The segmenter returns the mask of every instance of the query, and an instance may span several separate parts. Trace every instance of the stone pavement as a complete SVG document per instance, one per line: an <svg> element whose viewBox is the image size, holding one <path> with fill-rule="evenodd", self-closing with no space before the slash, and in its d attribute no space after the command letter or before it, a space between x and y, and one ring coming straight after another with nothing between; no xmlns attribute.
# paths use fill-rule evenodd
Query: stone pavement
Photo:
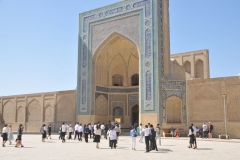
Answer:
<svg viewBox="0 0 240 160"><path fill-rule="evenodd" d="M110 149L108 146L108 140L101 139L100 148L96 149L95 145L92 141L92 139L89 139L89 143L81 142L74 140L67 140L66 143L63 143L59 140L57 135L53 135L53 140L47 140L45 143L41 142L41 134L35 134L33 135L29 134L23 135L23 140L24 148L15 148L14 145L9 146L7 142L6 148L0 147L0 160L12 160L10 159L31 160L73 160L77 159L86 160L109 160L107 159L116 160L120 160L124 159L131 160L136 160L161 159L168 160L172 159L183 160L201 160L205 159L218 160L229 160L233 159L235 160L240 159L240 151L238 150L240 145L240 140L220 140L216 139L208 140L197 139L198 144L198 148L197 150L187 148L188 142L188 138L182 138L178 139L174 138L162 138L162 145L158 147L159 151L152 151L149 153L144 153L145 149L144 143L137 142L136 151L131 150L130 142L130 138L127 136L121 136L118 144L117 149Z"/></svg>

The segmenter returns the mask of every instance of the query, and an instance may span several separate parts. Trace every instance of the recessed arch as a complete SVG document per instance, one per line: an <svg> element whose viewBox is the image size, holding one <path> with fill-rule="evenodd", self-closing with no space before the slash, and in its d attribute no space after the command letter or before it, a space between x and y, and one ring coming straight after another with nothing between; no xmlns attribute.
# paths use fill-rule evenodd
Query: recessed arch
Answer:
<svg viewBox="0 0 240 160"><path fill-rule="evenodd" d="M135 74L131 76L131 86L138 86L139 84L139 74Z"/></svg>
<svg viewBox="0 0 240 160"><path fill-rule="evenodd" d="M185 61L183 67L184 67L186 72L190 74L191 74L191 63L189 61Z"/></svg>
<svg viewBox="0 0 240 160"><path fill-rule="evenodd" d="M117 106L113 108L113 116L116 117L122 117L124 115L123 110L123 108L119 106Z"/></svg>
<svg viewBox="0 0 240 160"><path fill-rule="evenodd" d="M34 99L31 101L30 102L27 107L27 122L37 122L41 121L41 114L42 116L41 111L41 107L40 102L35 99Z"/></svg>
<svg viewBox="0 0 240 160"><path fill-rule="evenodd" d="M204 79L204 64L202 60L200 59L198 59L195 64L195 78L199 78Z"/></svg>
<svg viewBox="0 0 240 160"><path fill-rule="evenodd" d="M15 118L14 113L15 111L14 107L14 103L13 102L9 100L9 101L6 102L3 107L3 121L6 123L12 123L15 121L14 118L15 120L14 116Z"/></svg>
<svg viewBox="0 0 240 160"><path fill-rule="evenodd" d="M175 96L173 96L169 97L166 101L166 107L167 119L167 123L181 123L182 121L182 101L179 97Z"/></svg>

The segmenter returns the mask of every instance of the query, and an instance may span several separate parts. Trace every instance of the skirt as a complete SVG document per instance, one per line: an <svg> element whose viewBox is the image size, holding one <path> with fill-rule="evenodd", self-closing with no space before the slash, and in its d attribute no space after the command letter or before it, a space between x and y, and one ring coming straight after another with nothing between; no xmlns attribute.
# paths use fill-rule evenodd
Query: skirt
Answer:
<svg viewBox="0 0 240 160"><path fill-rule="evenodd" d="M9 133L8 134L8 140L14 140L13 133L11 132Z"/></svg>
<svg viewBox="0 0 240 160"><path fill-rule="evenodd" d="M44 131L42 135L42 138L46 138L46 131Z"/></svg>
<svg viewBox="0 0 240 160"><path fill-rule="evenodd" d="M3 133L2 137L3 139L3 141L7 141L8 140L8 136L7 133Z"/></svg>
<svg viewBox="0 0 240 160"><path fill-rule="evenodd" d="M95 135L94 140L94 142L100 142L100 135Z"/></svg>
<svg viewBox="0 0 240 160"><path fill-rule="evenodd" d="M21 139L22 135L18 135L16 140L20 140L21 142L22 139L22 137Z"/></svg>

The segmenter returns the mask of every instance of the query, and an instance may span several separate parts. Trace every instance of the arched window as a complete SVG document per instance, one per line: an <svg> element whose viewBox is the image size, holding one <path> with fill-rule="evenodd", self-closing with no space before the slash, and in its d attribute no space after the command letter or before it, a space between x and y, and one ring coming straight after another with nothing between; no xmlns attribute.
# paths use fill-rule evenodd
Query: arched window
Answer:
<svg viewBox="0 0 240 160"><path fill-rule="evenodd" d="M139 84L139 75L138 74L134 74L131 78L131 86L138 86Z"/></svg>
<svg viewBox="0 0 240 160"><path fill-rule="evenodd" d="M113 87L114 86L123 86L123 76L119 75L114 75L112 78Z"/></svg>
<svg viewBox="0 0 240 160"><path fill-rule="evenodd" d="M199 59L199 60L196 61L195 66L195 78L199 78L204 79L204 68L203 61Z"/></svg>
<svg viewBox="0 0 240 160"><path fill-rule="evenodd" d="M113 116L123 116L123 109L120 107L118 106L114 108L113 111Z"/></svg>
<svg viewBox="0 0 240 160"><path fill-rule="evenodd" d="M188 61L187 60L184 64L185 71L190 74L191 74L191 63Z"/></svg>

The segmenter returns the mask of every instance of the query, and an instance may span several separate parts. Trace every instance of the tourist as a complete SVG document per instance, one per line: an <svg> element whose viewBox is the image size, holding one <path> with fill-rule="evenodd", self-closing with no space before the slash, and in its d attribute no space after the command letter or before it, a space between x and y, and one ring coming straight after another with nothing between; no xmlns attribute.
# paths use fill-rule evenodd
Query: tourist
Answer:
<svg viewBox="0 0 240 160"><path fill-rule="evenodd" d="M79 132L79 123L77 123L74 128L75 132L74 141L76 138L77 136L79 141L80 141Z"/></svg>
<svg viewBox="0 0 240 160"><path fill-rule="evenodd" d="M196 139L197 130L195 126L192 124L191 125L194 131L194 137L193 142L195 146L194 149L197 148L197 144Z"/></svg>
<svg viewBox="0 0 240 160"><path fill-rule="evenodd" d="M139 142L142 143L143 143L143 131L142 130L143 128L141 123L139 126L139 131L140 137Z"/></svg>
<svg viewBox="0 0 240 160"><path fill-rule="evenodd" d="M42 142L45 142L46 134L46 129L47 131L46 126L44 123L41 128L42 138Z"/></svg>
<svg viewBox="0 0 240 160"><path fill-rule="evenodd" d="M110 144L111 149L114 147L116 150L117 135L116 130L114 128L116 127L113 126L109 132Z"/></svg>
<svg viewBox="0 0 240 160"><path fill-rule="evenodd" d="M207 126L204 122L202 126L203 130L203 137L201 138L205 138L207 135Z"/></svg>
<svg viewBox="0 0 240 160"><path fill-rule="evenodd" d="M101 130L98 124L95 131L94 129L94 135L95 133L94 140L95 144L96 142L96 148L99 148L100 139L101 135Z"/></svg>
<svg viewBox="0 0 240 160"><path fill-rule="evenodd" d="M150 132L150 128L149 130L148 125L145 125L145 128L141 130L144 132L145 139L146 151L147 154L150 150L149 149Z"/></svg>
<svg viewBox="0 0 240 160"><path fill-rule="evenodd" d="M78 132L80 137L79 140L80 141L82 141L83 132L83 128L81 123L78 128Z"/></svg>
<svg viewBox="0 0 240 160"><path fill-rule="evenodd" d="M107 134L109 138L108 137L109 141L109 147L111 147L111 145L110 136L109 136L111 129L112 131L113 126L109 127L109 130L107 132Z"/></svg>
<svg viewBox="0 0 240 160"><path fill-rule="evenodd" d="M161 140L160 127L158 123L155 129L156 133L156 148L157 146L157 138L159 141L159 145L161 145Z"/></svg>
<svg viewBox="0 0 240 160"><path fill-rule="evenodd" d="M47 140L49 136L51 140L52 139L51 136L51 130L52 132L51 128L51 124L49 124L47 131L48 129L48 135Z"/></svg>
<svg viewBox="0 0 240 160"><path fill-rule="evenodd" d="M101 135L104 135L105 126L103 122L102 125L100 127L101 131ZM101 136L100 135L100 137L101 137Z"/></svg>
<svg viewBox="0 0 240 160"><path fill-rule="evenodd" d="M59 129L59 133L58 131L59 135L59 141L61 139L62 141L62 125Z"/></svg>
<svg viewBox="0 0 240 160"><path fill-rule="evenodd" d="M15 147L19 147L18 146L24 147L22 144L22 136L23 130L24 128L22 124L20 124L18 129L16 142L17 142L15 146Z"/></svg>
<svg viewBox="0 0 240 160"><path fill-rule="evenodd" d="M213 124L212 126L211 122L209 122L209 138L212 138Z"/></svg>
<svg viewBox="0 0 240 160"><path fill-rule="evenodd" d="M69 137L69 124L66 124L66 135L65 135L68 140Z"/></svg>
<svg viewBox="0 0 240 160"><path fill-rule="evenodd" d="M89 129L87 125L85 123L84 128L84 132L85 142L88 143L88 139Z"/></svg>
<svg viewBox="0 0 240 160"><path fill-rule="evenodd" d="M152 124L150 125L151 131L151 135L150 142L151 140L150 150L154 150L158 151L156 143L156 133L155 129L154 129Z"/></svg>
<svg viewBox="0 0 240 160"><path fill-rule="evenodd" d="M68 131L69 129L69 132L68 139L72 139L73 128L72 127L70 123L69 127Z"/></svg>
<svg viewBox="0 0 240 160"><path fill-rule="evenodd" d="M116 141L116 145L118 143L119 137L121 131L118 123L116 123L115 128L117 136Z"/></svg>
<svg viewBox="0 0 240 160"><path fill-rule="evenodd" d="M13 134L12 125L9 124L8 127L8 137L9 145L11 145L13 140L14 140Z"/></svg>
<svg viewBox="0 0 240 160"><path fill-rule="evenodd" d="M5 147L5 143L7 142L8 138L8 125L5 125L2 130L2 136L3 140L2 147Z"/></svg>
<svg viewBox="0 0 240 160"><path fill-rule="evenodd" d="M133 125L130 132L131 144L132 150L137 150L135 149L136 145L136 141L137 133L134 126Z"/></svg>
<svg viewBox="0 0 240 160"><path fill-rule="evenodd" d="M89 125L88 124L90 138L91 140L92 134L92 127L90 122Z"/></svg>
<svg viewBox="0 0 240 160"><path fill-rule="evenodd" d="M181 137L180 136L180 132L178 127L174 132L174 136L177 138Z"/></svg>
<svg viewBox="0 0 240 160"><path fill-rule="evenodd" d="M65 137L67 129L66 124L65 126L65 122L63 122L61 127L61 131L62 143L63 143L67 142L65 141Z"/></svg>
<svg viewBox="0 0 240 160"><path fill-rule="evenodd" d="M106 125L104 131L104 138L107 139L107 133L109 129L108 125Z"/></svg>
<svg viewBox="0 0 240 160"><path fill-rule="evenodd" d="M194 144L194 130L192 126L190 126L189 129L189 134L188 134L190 138L189 144L188 148L192 148L195 149Z"/></svg>

